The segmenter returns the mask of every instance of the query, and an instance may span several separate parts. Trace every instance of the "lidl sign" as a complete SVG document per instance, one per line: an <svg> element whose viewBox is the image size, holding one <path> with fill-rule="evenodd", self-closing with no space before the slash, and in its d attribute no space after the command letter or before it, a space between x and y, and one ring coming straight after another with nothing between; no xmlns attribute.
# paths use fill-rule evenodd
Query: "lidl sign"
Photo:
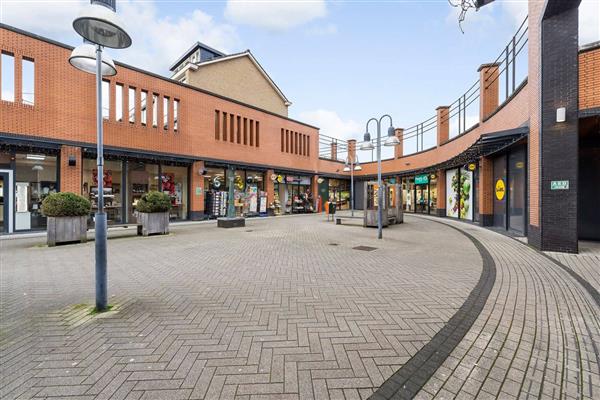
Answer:
<svg viewBox="0 0 600 400"><path fill-rule="evenodd" d="M428 174L421 174L423 175L419 175L415 176L415 184L428 184L429 182L429 178Z"/></svg>

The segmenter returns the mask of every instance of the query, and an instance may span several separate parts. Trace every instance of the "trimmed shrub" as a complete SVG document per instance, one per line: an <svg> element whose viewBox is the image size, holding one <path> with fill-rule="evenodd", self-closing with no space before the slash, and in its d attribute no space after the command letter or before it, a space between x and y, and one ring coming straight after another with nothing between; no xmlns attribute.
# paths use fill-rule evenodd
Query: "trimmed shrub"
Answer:
<svg viewBox="0 0 600 400"><path fill-rule="evenodd" d="M67 192L59 192L57 193L52 193L45 198L42 203L42 212L45 216L52 217L86 216L91 212L91 205L90 201L83 197L73 193Z"/></svg>
<svg viewBox="0 0 600 400"><path fill-rule="evenodd" d="M151 191L144 194L137 203L136 208L138 212L146 213L150 213L165 212L170 210L172 206L171 204L171 200L168 194L162 192L156 191Z"/></svg>

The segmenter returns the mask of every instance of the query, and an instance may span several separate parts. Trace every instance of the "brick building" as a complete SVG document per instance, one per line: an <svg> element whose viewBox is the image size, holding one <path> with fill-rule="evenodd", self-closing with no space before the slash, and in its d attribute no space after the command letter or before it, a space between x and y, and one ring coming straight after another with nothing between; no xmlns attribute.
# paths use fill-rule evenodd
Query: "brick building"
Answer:
<svg viewBox="0 0 600 400"><path fill-rule="evenodd" d="M434 116L409 128L395 130L402 144L382 163L385 179L402 185L404 210L469 220L527 237L538 248L576 252L578 239L600 239L600 214L595 208L600 178L600 44L577 47L577 2L549 1L545 4L530 1L529 17L496 60L485 60L478 70L479 79L452 104L438 107ZM357 144L320 136L318 128L286 117L289 102L249 52L228 56L198 43L173 65L173 80L117 62L117 75L104 80L105 181L109 221L119 223L133 222L136 201L143 192L154 189L170 193L173 204L172 218L194 220L224 214L229 166L234 166L237 212L259 215L314 211L324 199L334 199L341 208L348 207L349 180L343 164ZM72 47L0 24L1 73L0 136L1 231L6 232L43 228L46 222L39 209L42 198L52 191L72 191L94 200L98 196L95 166L95 99L94 78L69 66L68 60ZM262 93L253 102L235 82L221 82L220 86L206 86L216 76L230 76L233 70ZM356 201L360 208L363 183L375 176L377 163L367 161L356 175ZM434 147L424 148L426 134L436 139ZM407 150L414 143L417 151Z"/></svg>

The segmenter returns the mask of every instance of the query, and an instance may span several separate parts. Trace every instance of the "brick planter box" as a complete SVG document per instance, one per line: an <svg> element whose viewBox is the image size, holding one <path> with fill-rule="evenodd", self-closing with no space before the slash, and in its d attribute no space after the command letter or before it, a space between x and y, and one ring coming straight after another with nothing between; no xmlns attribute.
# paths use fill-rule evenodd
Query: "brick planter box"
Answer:
<svg viewBox="0 0 600 400"><path fill-rule="evenodd" d="M47 217L47 242L48 246L56 246L56 244L66 243L81 242L83 243L87 241L87 216L75 216L71 217Z"/></svg>

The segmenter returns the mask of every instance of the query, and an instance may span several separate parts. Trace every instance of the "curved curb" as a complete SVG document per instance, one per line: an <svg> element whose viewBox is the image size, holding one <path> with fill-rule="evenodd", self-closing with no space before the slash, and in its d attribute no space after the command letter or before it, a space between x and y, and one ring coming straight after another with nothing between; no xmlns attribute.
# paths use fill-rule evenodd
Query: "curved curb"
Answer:
<svg viewBox="0 0 600 400"><path fill-rule="evenodd" d="M491 255L479 240L468 233L448 224L439 221L431 220L454 229L470 239L480 253L483 264L480 279L463 304L443 328L406 363L381 385L369 399L373 400L396 399L412 399L422 388L466 335L481 312L490 294L496 279L496 265Z"/></svg>

